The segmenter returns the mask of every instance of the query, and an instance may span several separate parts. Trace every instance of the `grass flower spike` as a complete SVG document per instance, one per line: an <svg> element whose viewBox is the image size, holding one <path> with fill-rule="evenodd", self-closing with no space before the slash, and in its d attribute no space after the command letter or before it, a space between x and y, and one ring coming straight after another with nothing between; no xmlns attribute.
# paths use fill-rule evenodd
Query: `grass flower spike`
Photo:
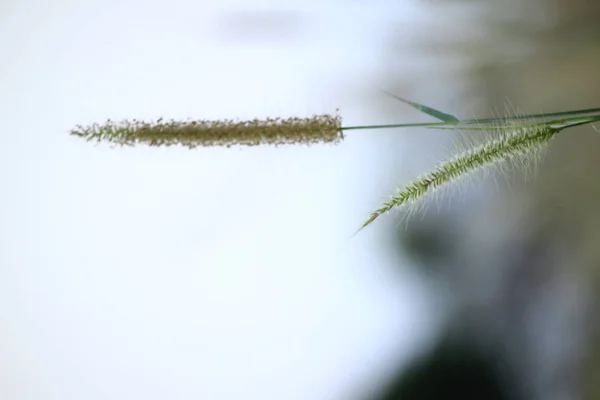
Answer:
<svg viewBox="0 0 600 400"><path fill-rule="evenodd" d="M470 149L452 159L440 164L432 171L424 175L401 189L379 209L375 210L359 230L367 226L381 215L395 208L417 204L426 195L443 186L463 178L474 172L501 164L514 158L533 156L545 147L549 142L560 130L549 126L543 125L501 132L500 137Z"/></svg>
<svg viewBox="0 0 600 400"><path fill-rule="evenodd" d="M326 114L303 118L291 118L287 119L273 118L262 120L257 119L249 121L222 120L218 121L194 120L184 122L159 120L155 122L144 122L135 120L116 123L110 120L103 124L95 124L88 126L79 125L71 131L72 135L82 137L89 141L95 140L99 142L104 141L124 145L132 145L143 143L153 146L168 146L178 144L190 148L199 147L243 145L252 146L267 144L275 145L288 144L337 143L343 139L343 134L341 128L341 117Z"/></svg>

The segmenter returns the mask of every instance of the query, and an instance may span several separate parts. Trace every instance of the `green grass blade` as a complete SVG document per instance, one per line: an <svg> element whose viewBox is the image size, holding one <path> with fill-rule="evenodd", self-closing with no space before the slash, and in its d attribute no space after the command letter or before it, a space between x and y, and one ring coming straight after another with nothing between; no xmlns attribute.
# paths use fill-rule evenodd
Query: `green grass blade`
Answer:
<svg viewBox="0 0 600 400"><path fill-rule="evenodd" d="M444 126L457 125L456 121L453 123L439 122L431 122L427 123L416 123L396 124L374 125L366 125L356 126L342 127L341 130L356 130L379 129L399 128L418 127L435 127Z"/></svg>
<svg viewBox="0 0 600 400"><path fill-rule="evenodd" d="M471 127L466 127L460 126L462 123L457 126L430 126L429 129L456 130L473 130L477 131L484 130L499 130L514 129L533 128L537 126L549 126L557 128L563 128L586 124L600 121L600 115L592 115L592 116L573 118L562 119L547 121L542 121L538 123L527 125L501 125L497 126Z"/></svg>
<svg viewBox="0 0 600 400"><path fill-rule="evenodd" d="M559 129L563 129L596 122L600 122L600 115L595 115L593 116L576 118L572 118L563 120L556 120L545 123L551 127Z"/></svg>
<svg viewBox="0 0 600 400"><path fill-rule="evenodd" d="M422 112L434 117L435 118L445 122L457 122L460 120L454 116L429 107L421 104L404 99L385 90L383 92L388 95L417 109Z"/></svg>
<svg viewBox="0 0 600 400"><path fill-rule="evenodd" d="M343 127L342 130L356 130L379 129L401 128L418 127L445 129L456 130L456 129L471 130L506 129L506 124L502 127L495 127L491 126L471 128L463 125L488 124L519 121L518 120L534 119L563 116L572 116L593 113L600 113L600 107L593 109L587 109L553 113L545 114L534 114L521 116L497 118L477 119L442 122L409 123L403 124L368 125ZM557 122L554 120L549 122L540 122L545 124ZM595 116L581 117L582 118L591 118L600 116L600 115Z"/></svg>
<svg viewBox="0 0 600 400"><path fill-rule="evenodd" d="M593 108L589 109L584 109L561 112L550 113L534 114L518 116L510 117L494 118L479 120L474 119L470 120L461 121L461 123L469 124L478 123L489 123L520 120L527 119L538 119L555 117L572 116L585 114L600 113L600 108Z"/></svg>

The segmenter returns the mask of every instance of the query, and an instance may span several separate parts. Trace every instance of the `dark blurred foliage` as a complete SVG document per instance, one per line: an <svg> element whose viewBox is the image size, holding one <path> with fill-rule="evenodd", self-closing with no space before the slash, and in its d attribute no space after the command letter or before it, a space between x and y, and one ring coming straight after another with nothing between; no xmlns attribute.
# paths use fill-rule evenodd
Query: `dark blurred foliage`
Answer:
<svg viewBox="0 0 600 400"><path fill-rule="evenodd" d="M429 210L422 220L413 221L408 229L389 231L398 238L398 249L435 284L443 282L469 315L465 319L460 312L451 316L452 323L464 334L443 337L431 345L425 356L413 359L407 368L396 371L383 390L371 397L376 400L451 399L600 400L600 339L597 334L597 302L600 280L600 180L593 178L600 167L600 136L591 127L573 130L553 143L535 179L511 178L511 187L444 211ZM451 112L460 108L489 117L489 110L502 109L507 99L523 113L549 112L600 106L600 23L600 2L562 0L504 1L428 1L431 12L440 12L439 25L429 31L424 24L407 46L403 33L396 35L390 44L396 57L402 60L410 50L437 62L438 73L427 71L432 76L443 76L463 90L452 99L452 110L438 104L427 104ZM391 91L425 102L421 88L433 85L428 78L408 80L392 71L387 78ZM470 192L487 191L490 187L477 184ZM407 139L405 145L417 147L419 139ZM458 58L464 61L459 68L450 62ZM440 88L438 97L448 96Z"/></svg>
<svg viewBox="0 0 600 400"><path fill-rule="evenodd" d="M523 398L510 388L515 386L498 366L503 363L498 353L478 348L469 340L448 338L440 342L425 356L414 361L412 365L406 370L399 371L397 377L372 400L435 400L452 399L475 400L518 400Z"/></svg>

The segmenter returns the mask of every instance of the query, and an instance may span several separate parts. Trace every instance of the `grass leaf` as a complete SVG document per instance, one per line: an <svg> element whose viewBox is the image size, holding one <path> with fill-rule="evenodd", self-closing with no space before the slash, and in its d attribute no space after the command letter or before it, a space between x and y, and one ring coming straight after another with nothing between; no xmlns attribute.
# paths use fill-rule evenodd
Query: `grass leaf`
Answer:
<svg viewBox="0 0 600 400"><path fill-rule="evenodd" d="M404 99L385 90L383 92L388 95L417 109L422 112L434 117L442 121L447 122L459 122L459 119L454 116L429 107L421 104Z"/></svg>

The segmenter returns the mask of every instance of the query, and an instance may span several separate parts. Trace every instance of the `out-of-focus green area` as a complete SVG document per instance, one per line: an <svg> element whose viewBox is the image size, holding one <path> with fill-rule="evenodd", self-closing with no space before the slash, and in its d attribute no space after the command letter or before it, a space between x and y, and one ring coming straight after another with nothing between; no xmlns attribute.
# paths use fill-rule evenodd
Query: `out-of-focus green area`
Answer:
<svg viewBox="0 0 600 400"><path fill-rule="evenodd" d="M599 399L600 392L600 337L597 333L597 308L600 284L600 180L595 179L600 166L600 133L589 126L573 129L558 137L532 176L523 176L508 170L508 186L503 176L498 177L501 186L472 184L467 188L469 200L440 214L432 206L423 221L412 221L408 230L398 229L400 246L433 281L444 282L460 305L453 319L452 334L464 339L447 341L445 332L423 358L414 361L411 368L400 371L379 399L503 398L544 399ZM600 102L600 2L536 0L532 1L482 2L451 1L430 3L431 12L439 12L440 25L430 31L416 33L411 51L438 63L437 70L458 90L451 102L451 110L439 103L433 106L452 112L463 109L467 118L478 115L551 112L598 106ZM390 72L396 91L408 97L418 92L419 82L410 82ZM402 58L407 50L392 39L394 57ZM427 142L415 136L405 140L414 148ZM484 361L479 357L482 347L494 356ZM441 100L450 96L439 88ZM420 82L427 87L427 78Z"/></svg>

